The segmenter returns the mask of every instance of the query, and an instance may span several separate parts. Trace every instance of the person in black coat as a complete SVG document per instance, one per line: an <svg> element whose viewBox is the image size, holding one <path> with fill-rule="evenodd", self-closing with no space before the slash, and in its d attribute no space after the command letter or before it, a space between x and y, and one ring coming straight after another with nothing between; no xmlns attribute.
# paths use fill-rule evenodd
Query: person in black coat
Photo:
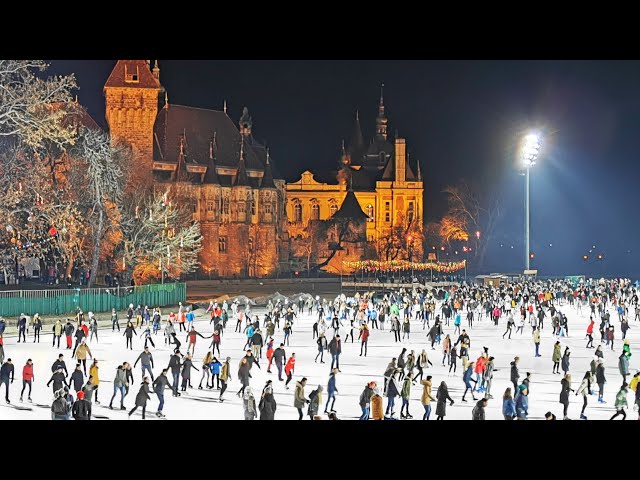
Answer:
<svg viewBox="0 0 640 480"><path fill-rule="evenodd" d="M283 365L286 360L286 353L282 342L279 347L274 351L273 356L273 360L275 363L278 370L278 381L284 381L282 375Z"/></svg>
<svg viewBox="0 0 640 480"><path fill-rule="evenodd" d="M169 383L167 376L167 369L163 369L162 373L153 381L154 392L157 396L159 401L159 405L158 410L155 414L159 417L163 417L165 416L162 411L164 404L164 390L166 386L173 388Z"/></svg>
<svg viewBox="0 0 640 480"><path fill-rule="evenodd" d="M136 396L134 408L129 412L128 416L130 417L136 411L138 407L142 407L142 419L145 419L146 408L146 404L149 399L150 401L149 390L149 377L144 377L144 378L139 391Z"/></svg>
<svg viewBox="0 0 640 480"><path fill-rule="evenodd" d="M132 339L133 335L137 335L137 334L134 327L132 322L128 322L127 326L124 333L123 332L123 336L126 336L126 346L125 348L129 347L132 351Z"/></svg>
<svg viewBox="0 0 640 480"><path fill-rule="evenodd" d="M601 358L598 362L596 369L596 383L598 384L599 390L598 398L598 402L605 403L603 399L604 385L606 382L604 371L604 366Z"/></svg>
<svg viewBox="0 0 640 480"><path fill-rule="evenodd" d="M260 402L259 401L260 420L274 420L276 410L277 406L273 393L271 380L269 380L265 386L263 390Z"/></svg>
<svg viewBox="0 0 640 480"><path fill-rule="evenodd" d="M52 373L53 373L60 369L64 370L65 376L66 378L69 375L67 369L66 364L63 359L63 355L61 354L60 354L57 361L54 362L51 368Z"/></svg>
<svg viewBox="0 0 640 480"><path fill-rule="evenodd" d="M53 394L63 388L63 386L68 386L67 381L66 383L66 378L62 372L61 368L54 373L52 375L48 383L47 384L47 388L53 382Z"/></svg>
<svg viewBox="0 0 640 480"><path fill-rule="evenodd" d="M72 383L75 391L77 392L81 391L84 384L84 377L83 373L81 369L81 365L79 362L76 366L76 370L72 374L70 380L70 384Z"/></svg>
<svg viewBox="0 0 640 480"><path fill-rule="evenodd" d="M180 396L180 393L178 392L180 372L181 366L181 355L177 350L171 357L168 365L167 370L171 370L173 383L173 396Z"/></svg>
<svg viewBox="0 0 640 480"><path fill-rule="evenodd" d="M479 400L478 401L472 412L472 420L485 420L485 408L487 405L488 400L485 398L483 398Z"/></svg>
<svg viewBox="0 0 640 480"><path fill-rule="evenodd" d="M436 395L437 401L436 412L435 412L437 416L436 420L443 420L446 415L446 401L448 400L450 402L450 406L454 404L454 400L450 397L446 383L442 381L439 387Z"/></svg>
<svg viewBox="0 0 640 480"><path fill-rule="evenodd" d="M0 388L2 384L6 384L6 394L5 398L7 403L10 404L9 393L9 387L10 383L13 383L14 379L14 366L10 357L2 366L0 369Z"/></svg>
<svg viewBox="0 0 640 480"><path fill-rule="evenodd" d="M74 403L72 409L72 415L75 420L91 420L91 403L83 398L85 395L83 391L77 391L77 399Z"/></svg>

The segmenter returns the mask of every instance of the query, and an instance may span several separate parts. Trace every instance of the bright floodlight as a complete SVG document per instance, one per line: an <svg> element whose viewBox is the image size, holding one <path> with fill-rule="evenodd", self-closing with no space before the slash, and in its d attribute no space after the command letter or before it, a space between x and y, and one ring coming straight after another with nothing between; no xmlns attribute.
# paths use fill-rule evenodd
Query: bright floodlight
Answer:
<svg viewBox="0 0 640 480"><path fill-rule="evenodd" d="M522 148L522 160L525 166L528 167L535 165L535 161L537 157L538 153L540 149L540 139L538 135L534 133L532 133L525 136Z"/></svg>

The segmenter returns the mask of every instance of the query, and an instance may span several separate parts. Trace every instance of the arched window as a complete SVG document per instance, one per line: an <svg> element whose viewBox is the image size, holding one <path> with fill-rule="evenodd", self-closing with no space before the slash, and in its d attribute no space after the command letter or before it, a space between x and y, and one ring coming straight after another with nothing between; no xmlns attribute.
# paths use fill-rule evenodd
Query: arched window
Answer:
<svg viewBox="0 0 640 480"><path fill-rule="evenodd" d="M338 210L338 207L336 203L335 202L331 202L330 205L330 214L332 218Z"/></svg>
<svg viewBox="0 0 640 480"><path fill-rule="evenodd" d="M319 204L315 203L313 205L312 203L311 215L311 219L314 220L320 220L320 209Z"/></svg>
<svg viewBox="0 0 640 480"><path fill-rule="evenodd" d="M295 203L294 206L294 220L297 224L302 222L302 207L300 203Z"/></svg>
<svg viewBox="0 0 640 480"><path fill-rule="evenodd" d="M220 236L219 239L219 253L226 253L227 251L227 237L223 236Z"/></svg>
<svg viewBox="0 0 640 480"><path fill-rule="evenodd" d="M374 207L370 204L369 203L366 207L368 219L369 222L373 222L374 220Z"/></svg>
<svg viewBox="0 0 640 480"><path fill-rule="evenodd" d="M248 248L250 253L254 252L253 251L253 238L250 237L248 243Z"/></svg>

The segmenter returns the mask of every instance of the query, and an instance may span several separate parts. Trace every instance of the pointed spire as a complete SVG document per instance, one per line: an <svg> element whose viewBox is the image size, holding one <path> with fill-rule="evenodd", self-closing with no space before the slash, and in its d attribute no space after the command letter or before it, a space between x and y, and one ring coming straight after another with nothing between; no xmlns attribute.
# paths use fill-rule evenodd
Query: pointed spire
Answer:
<svg viewBox="0 0 640 480"><path fill-rule="evenodd" d="M213 137L210 143L210 156L206 172L203 179L203 184L209 184L218 185L220 184L216 169L214 158L214 153L216 142L216 133L215 131Z"/></svg>
<svg viewBox="0 0 640 480"><path fill-rule="evenodd" d="M421 171L420 167L420 163L421 162L417 161L417 179L418 181L422 181Z"/></svg>
<svg viewBox="0 0 640 480"><path fill-rule="evenodd" d="M227 111L227 102L225 98L223 106L223 111L226 115Z"/></svg>
<svg viewBox="0 0 640 480"><path fill-rule="evenodd" d="M273 179L273 175L270 163L270 154L267 148L267 155L265 168L264 173L260 187L261 188L276 188Z"/></svg>
<svg viewBox="0 0 640 480"><path fill-rule="evenodd" d="M353 131L350 142L346 150L349 158L349 163L359 165L361 164L361 160L365 150L365 144L359 119L359 115L356 110L356 117Z"/></svg>
<svg viewBox="0 0 640 480"><path fill-rule="evenodd" d="M385 111L383 92L384 86L384 82L381 87L380 97L378 111L378 115L376 119L376 135L383 140L387 140L387 129L388 119L386 118Z"/></svg>
<svg viewBox="0 0 640 480"><path fill-rule="evenodd" d="M158 64L158 60L155 60L155 63L153 68L152 71L153 76L159 81L160 70Z"/></svg>
<svg viewBox="0 0 640 480"><path fill-rule="evenodd" d="M359 112L360 111L356 110L356 121L359 121Z"/></svg>
<svg viewBox="0 0 640 480"><path fill-rule="evenodd" d="M168 109L169 107L168 93L165 90L165 104L164 108Z"/></svg>
<svg viewBox="0 0 640 480"><path fill-rule="evenodd" d="M235 180L233 186L249 186L248 179L246 172L244 152L244 139L242 136L241 140L240 157L239 161Z"/></svg>

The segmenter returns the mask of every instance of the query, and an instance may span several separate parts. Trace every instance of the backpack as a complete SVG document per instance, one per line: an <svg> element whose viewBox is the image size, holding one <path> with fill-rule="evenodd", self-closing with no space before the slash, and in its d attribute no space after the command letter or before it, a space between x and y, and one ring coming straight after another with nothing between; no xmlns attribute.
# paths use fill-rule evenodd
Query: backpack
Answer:
<svg viewBox="0 0 640 480"><path fill-rule="evenodd" d="M60 397L54 401L52 405L54 415L60 415L58 416L66 415L67 413L67 408L65 399L61 397Z"/></svg>

